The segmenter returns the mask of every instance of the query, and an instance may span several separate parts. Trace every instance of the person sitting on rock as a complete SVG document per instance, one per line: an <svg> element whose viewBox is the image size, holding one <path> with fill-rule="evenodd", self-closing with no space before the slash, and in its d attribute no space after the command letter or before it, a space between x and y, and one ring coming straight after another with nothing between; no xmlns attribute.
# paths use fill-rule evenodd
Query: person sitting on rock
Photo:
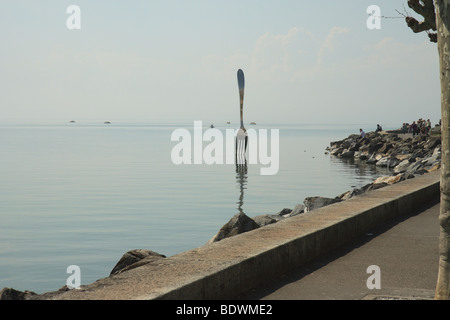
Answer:
<svg viewBox="0 0 450 320"><path fill-rule="evenodd" d="M361 129L363 128L360 128L360 132L361 138L364 138L365 136L365 132Z"/></svg>
<svg viewBox="0 0 450 320"><path fill-rule="evenodd" d="M377 123L377 128L375 132L381 132L382 131L382 127L378 124Z"/></svg>

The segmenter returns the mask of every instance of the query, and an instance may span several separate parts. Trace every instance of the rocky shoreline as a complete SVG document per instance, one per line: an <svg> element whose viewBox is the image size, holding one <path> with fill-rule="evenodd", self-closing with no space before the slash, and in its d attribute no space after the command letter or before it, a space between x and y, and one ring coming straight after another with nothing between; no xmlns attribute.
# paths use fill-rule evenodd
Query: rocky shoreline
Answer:
<svg viewBox="0 0 450 320"><path fill-rule="evenodd" d="M441 161L441 141L440 136L403 134L402 132L369 132L363 138L359 135L351 135L340 141L331 142L325 153L335 157L356 159L372 165L391 168L394 174L390 176L383 176L362 187L347 191L333 198L319 196L307 197L301 204L297 204L293 209L285 208L275 214L265 214L251 218L242 213L237 214L230 219L208 243L219 241L227 237L259 228L272 223L328 205L346 200L358 195L396 183L420 175L440 169Z"/></svg>
<svg viewBox="0 0 450 320"><path fill-rule="evenodd" d="M441 141L440 136L426 135L419 135L415 136L394 132L369 132L363 137L356 135L351 135L340 141L331 142L325 153L339 158L355 158L370 164L393 169L393 175L381 177L362 187L347 191L333 198L317 196L304 198L303 203L297 204L293 209L285 208L275 214L263 214L251 218L242 213L235 214L205 245L242 233L246 232L325 206L338 202L344 201L358 195L433 171L440 169L441 161ZM164 255L145 249L135 249L125 253L111 271L110 277L165 257ZM30 300L53 299L59 294L70 289L66 286L56 291L39 294L29 291L20 291L10 288L3 288L0 292L0 300Z"/></svg>

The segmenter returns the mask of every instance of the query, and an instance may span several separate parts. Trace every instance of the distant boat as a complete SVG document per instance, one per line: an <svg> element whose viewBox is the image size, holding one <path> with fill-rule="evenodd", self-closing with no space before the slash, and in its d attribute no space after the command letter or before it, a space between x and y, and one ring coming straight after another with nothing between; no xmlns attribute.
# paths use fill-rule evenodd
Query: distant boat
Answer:
<svg viewBox="0 0 450 320"><path fill-rule="evenodd" d="M75 121L73 120L71 120L70 123L75 123Z"/></svg>
<svg viewBox="0 0 450 320"><path fill-rule="evenodd" d="M214 125L212 124L211 123L210 128L214 128Z"/></svg>
<svg viewBox="0 0 450 320"><path fill-rule="evenodd" d="M256 123L254 122L250 122L250 125L256 125Z"/></svg>
<svg viewBox="0 0 450 320"><path fill-rule="evenodd" d="M228 121L227 124L230 124L230 121Z"/></svg>
<svg viewBox="0 0 450 320"><path fill-rule="evenodd" d="M109 121L105 121L104 124L111 124L111 122Z"/></svg>

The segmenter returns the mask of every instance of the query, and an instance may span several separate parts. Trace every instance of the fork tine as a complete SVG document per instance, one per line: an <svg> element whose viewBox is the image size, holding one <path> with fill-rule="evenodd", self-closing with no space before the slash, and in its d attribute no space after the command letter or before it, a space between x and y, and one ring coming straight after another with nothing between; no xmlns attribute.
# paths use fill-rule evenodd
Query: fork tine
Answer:
<svg viewBox="0 0 450 320"><path fill-rule="evenodd" d="M245 157L246 153L246 137L240 136L241 137L236 137L236 164L238 164L240 165L245 163L246 161Z"/></svg>

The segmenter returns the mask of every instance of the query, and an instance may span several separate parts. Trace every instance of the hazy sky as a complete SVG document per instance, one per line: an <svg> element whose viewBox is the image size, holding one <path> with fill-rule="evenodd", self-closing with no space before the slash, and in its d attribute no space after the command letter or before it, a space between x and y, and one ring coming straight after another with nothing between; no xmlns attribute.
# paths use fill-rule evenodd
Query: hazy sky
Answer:
<svg viewBox="0 0 450 320"><path fill-rule="evenodd" d="M238 68L244 69L246 81L243 122L273 123L374 123L393 124L429 117L434 124L440 119L440 94L438 54L436 44L430 43L425 33L414 34L395 10L405 12L406 0L319 0L315 1L295 0L141 0L118 1L82 0L0 0L0 122L66 122L70 120L82 121L141 122L191 122L201 120L208 123L239 122L239 99L236 75ZM381 19L381 30L369 30L365 24L369 16L366 11L369 5L379 5L382 15L397 19ZM74 3L81 9L81 30L69 30L65 23L70 16L65 9Z"/></svg>

